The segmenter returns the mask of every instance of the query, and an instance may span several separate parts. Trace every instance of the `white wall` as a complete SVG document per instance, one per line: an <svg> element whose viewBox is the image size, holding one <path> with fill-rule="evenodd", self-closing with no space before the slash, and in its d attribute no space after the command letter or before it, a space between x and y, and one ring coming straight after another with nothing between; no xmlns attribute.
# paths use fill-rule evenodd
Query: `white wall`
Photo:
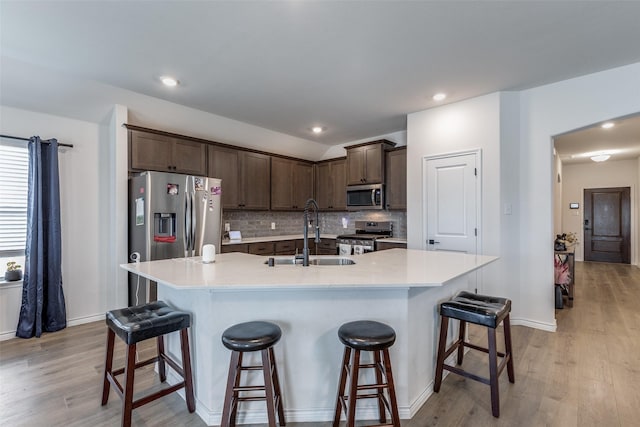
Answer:
<svg viewBox="0 0 640 427"><path fill-rule="evenodd" d="M519 276L520 300L516 302L518 309L518 316L532 326L544 327L555 324L553 285L553 242L554 238L553 209L553 172L552 137L556 135L609 119L640 112L640 63L630 65L527 90L521 93L520 200L521 213L520 222L520 240L519 256L523 261Z"/></svg>
<svg viewBox="0 0 640 427"><path fill-rule="evenodd" d="M73 149L60 150L59 157L61 205L63 291L65 295L68 321L70 325L103 318L106 306L107 283L98 275L100 246L99 231L102 225L99 221L100 192L98 168L101 163L99 156L99 145L109 143L101 138L102 128L97 124L1 106L0 111L1 118L0 131L4 134L23 137L38 135L45 139L57 138L59 142L73 144ZM21 300L21 290L16 288L8 289L1 287L0 292L0 313L10 313L0 317L0 338L12 337L17 325L17 315Z"/></svg>
<svg viewBox="0 0 640 427"><path fill-rule="evenodd" d="M636 207L637 202L636 195L636 184L638 180L638 160L627 160L613 161L609 160L601 163L594 163L568 164L563 166L562 199L561 205L562 217L562 232L575 232L579 239L579 243L576 247L576 260L584 261L584 237L583 233L584 205L584 188L631 187L631 236L636 236L638 221ZM632 237L631 248L631 259L633 263L636 258L637 248L636 239ZM569 209L569 202L580 202L580 209L576 210Z"/></svg>
<svg viewBox="0 0 640 427"><path fill-rule="evenodd" d="M563 214L562 208L563 186L564 177L563 176L563 166L559 156L554 149L554 166L553 177L554 199L554 236L563 232L562 216Z"/></svg>
<svg viewBox="0 0 640 427"><path fill-rule="evenodd" d="M422 174L420 160L424 156L477 148L482 148L483 160L482 253L500 255L501 261L483 272L481 290L513 298L512 318L515 323L555 331L553 284L554 197L555 168L552 147L552 136L609 119L640 112L640 63L638 63L515 93L492 94L408 115L407 142L408 157L407 170L408 199L407 222L409 248L421 248L424 238L422 234ZM507 202L512 206L512 215L503 215Z"/></svg>
<svg viewBox="0 0 640 427"><path fill-rule="evenodd" d="M517 243L517 233L510 233L508 227L517 228L517 221L513 224L518 211L517 181L517 168L508 165L517 164L518 150L517 136L518 100L516 95L508 93L496 93L408 115L407 146L407 173L408 197L407 214L408 248L424 249L423 221L424 217L422 197L423 193L423 182L422 159L427 156L481 149L481 174L482 202L479 232L479 253L490 255L501 255L501 260L483 269L479 281L479 292L503 294L512 298L516 297L518 289L511 286L509 270L515 268L510 264L509 253ZM502 205L511 204L513 214L508 217L502 215ZM515 174L509 181L501 173L502 169L507 176Z"/></svg>

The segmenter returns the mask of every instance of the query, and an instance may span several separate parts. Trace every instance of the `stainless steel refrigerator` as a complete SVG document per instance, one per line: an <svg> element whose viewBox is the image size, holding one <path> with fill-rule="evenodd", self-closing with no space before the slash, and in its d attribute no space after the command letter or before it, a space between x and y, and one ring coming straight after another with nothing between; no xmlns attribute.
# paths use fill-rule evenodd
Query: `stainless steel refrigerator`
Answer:
<svg viewBox="0 0 640 427"><path fill-rule="evenodd" d="M221 197L221 179L148 171L140 174L129 179L129 248L130 263L136 256L142 261L146 261L185 257L200 256L203 244L213 244L220 250L221 238L222 212ZM130 273L129 278L129 306L140 304L156 299L156 283ZM131 258L134 253L140 254Z"/></svg>

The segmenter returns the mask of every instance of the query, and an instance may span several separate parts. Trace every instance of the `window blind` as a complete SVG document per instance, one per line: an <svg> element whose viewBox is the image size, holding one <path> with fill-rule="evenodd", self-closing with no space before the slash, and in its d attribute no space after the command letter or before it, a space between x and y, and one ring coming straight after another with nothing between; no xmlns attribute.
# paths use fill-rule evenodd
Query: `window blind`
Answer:
<svg viewBox="0 0 640 427"><path fill-rule="evenodd" d="M26 238L27 206L28 180L28 148L24 142L16 142L1 138L0 143L0 256L15 256L24 254Z"/></svg>

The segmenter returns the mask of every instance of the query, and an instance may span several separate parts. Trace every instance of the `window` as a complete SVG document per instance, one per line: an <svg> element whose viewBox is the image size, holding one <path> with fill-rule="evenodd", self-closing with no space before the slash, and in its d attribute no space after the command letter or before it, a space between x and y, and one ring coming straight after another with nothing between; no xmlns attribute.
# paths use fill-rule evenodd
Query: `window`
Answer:
<svg viewBox="0 0 640 427"><path fill-rule="evenodd" d="M27 144L23 141L14 141L1 137L0 142L0 258L7 257L20 257L24 256L26 237L28 180L28 151Z"/></svg>

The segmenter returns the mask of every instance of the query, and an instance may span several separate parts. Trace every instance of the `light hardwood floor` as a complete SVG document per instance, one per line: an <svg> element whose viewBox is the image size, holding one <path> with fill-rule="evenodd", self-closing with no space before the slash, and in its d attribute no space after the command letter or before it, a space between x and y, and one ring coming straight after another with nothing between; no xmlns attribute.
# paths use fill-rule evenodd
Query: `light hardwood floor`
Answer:
<svg viewBox="0 0 640 427"><path fill-rule="evenodd" d="M574 307L557 310L558 332L552 333L517 326L513 327L513 336L516 384L509 384L505 373L500 377L501 419L492 418L488 386L450 374L444 381L440 393L433 395L413 419L403 421L403 427L454 426L635 426L640 424L640 269L626 265L591 263L576 263L576 298ZM71 328L36 339L14 339L0 343L0 426L119 426L121 402L112 391L108 406L100 407L101 383L107 329L102 321ZM189 414L182 399L174 394L134 410L133 421L135 426L205 426L197 415ZM471 350L465 357L464 367L483 375L487 374L485 355ZM135 390L156 385L157 380L148 366ZM484 344L486 335L483 329L471 327L472 340ZM289 423L290 427L328 427L331 423ZM123 363L124 348L119 341L116 346L117 363ZM144 343L140 357L148 357L154 346Z"/></svg>

